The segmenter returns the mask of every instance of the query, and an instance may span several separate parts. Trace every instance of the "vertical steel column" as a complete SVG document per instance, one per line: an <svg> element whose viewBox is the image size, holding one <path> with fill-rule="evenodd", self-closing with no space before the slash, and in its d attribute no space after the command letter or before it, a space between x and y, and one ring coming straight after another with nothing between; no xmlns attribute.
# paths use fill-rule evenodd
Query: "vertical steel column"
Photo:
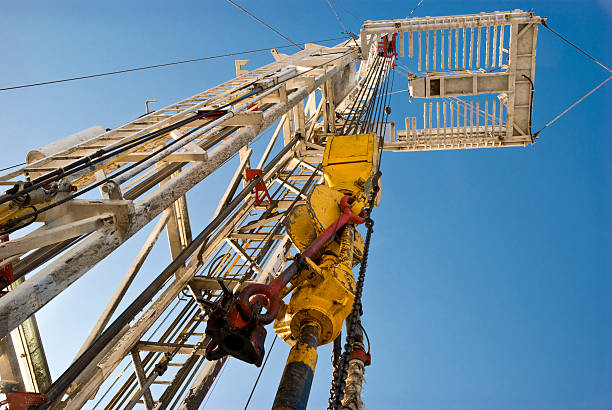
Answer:
<svg viewBox="0 0 612 410"><path fill-rule="evenodd" d="M144 386L147 380L138 349L134 348L130 352L137 379L139 389L143 391L142 395L144 400L145 408L148 410L153 409L155 404L153 399L152 394L149 388Z"/></svg>
<svg viewBox="0 0 612 410"><path fill-rule="evenodd" d="M25 386L19 365L15 348L11 335L9 334L0 340L0 389L3 393L14 390L25 391Z"/></svg>
<svg viewBox="0 0 612 410"><path fill-rule="evenodd" d="M318 356L316 348L317 348L320 335L320 328L318 324L314 322L308 322L301 327L297 341L290 351L274 402L272 410L302 410L306 409L313 379L314 372Z"/></svg>

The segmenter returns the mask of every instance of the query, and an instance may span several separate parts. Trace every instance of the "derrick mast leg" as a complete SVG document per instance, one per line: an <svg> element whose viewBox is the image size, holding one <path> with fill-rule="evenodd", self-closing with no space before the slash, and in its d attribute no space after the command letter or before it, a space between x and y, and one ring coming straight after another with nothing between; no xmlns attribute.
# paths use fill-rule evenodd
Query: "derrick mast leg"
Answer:
<svg viewBox="0 0 612 410"><path fill-rule="evenodd" d="M317 350L320 334L320 326L315 322L308 322L301 327L298 339L295 345L291 349L276 395L273 406L273 410L301 410L306 408L309 396L317 360L318 357Z"/></svg>

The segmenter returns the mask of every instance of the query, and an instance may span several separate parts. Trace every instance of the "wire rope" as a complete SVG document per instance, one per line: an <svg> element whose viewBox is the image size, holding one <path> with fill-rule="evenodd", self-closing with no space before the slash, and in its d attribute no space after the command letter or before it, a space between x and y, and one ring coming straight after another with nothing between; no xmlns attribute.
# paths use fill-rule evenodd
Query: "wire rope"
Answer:
<svg viewBox="0 0 612 410"><path fill-rule="evenodd" d="M101 185L109 182L118 176L132 169L146 161L150 158L171 146L179 142L195 131L207 125L203 124L186 133L178 139L174 140L148 155L144 158L126 167L119 170L113 174L105 178L90 185L75 193L42 208L37 211L41 213L60 205L83 194L92 190ZM32 216L34 213L19 216L1 226L8 226L8 229L0 233L1 236L11 233L28 225L15 227L16 224ZM24 192L29 192L36 188L29 187L5 197L0 200L0 204L23 195ZM251 92L242 96L235 100L219 108L220 109L226 108L237 102L249 97L253 93ZM311 71L323 64L319 64L301 73L297 73L293 76L285 80L286 81ZM346 55L345 53L340 56L333 59L325 63L328 64L342 58ZM260 89L256 89L252 92L258 91L263 91ZM27 224L34 222L34 218ZM191 121L195 120L192 117Z"/></svg>
<svg viewBox="0 0 612 410"><path fill-rule="evenodd" d="M419 0L415 7L413 8L406 18L408 18L420 7L424 0Z"/></svg>
<svg viewBox="0 0 612 410"><path fill-rule="evenodd" d="M362 83L362 87L358 95L355 99L353 106L351 109L351 120L348 127L346 129L346 132L344 126L341 131L341 134L345 135L351 132L357 132L360 126L360 122L371 102L371 91L377 79L377 73L381 65L382 67L382 59L377 54L374 64L371 66L365 79Z"/></svg>
<svg viewBox="0 0 612 410"><path fill-rule="evenodd" d="M261 368L256 379L254 384L247 401L245 405L244 410L247 410L249 404L251 400L258 383L271 353L275 343L278 337L278 334L275 334L275 336Z"/></svg>
<svg viewBox="0 0 612 410"><path fill-rule="evenodd" d="M570 45L600 66L609 72L612 72L612 70L591 55L575 44L573 43L565 37L548 26L547 21L542 19L541 24L557 36Z"/></svg>
<svg viewBox="0 0 612 410"><path fill-rule="evenodd" d="M226 0L230 3L245 13L265 26L272 31L286 40L299 49L301 50L305 49L301 46L300 46L291 40L280 32L269 25L267 24L256 16L239 5L232 0Z"/></svg>
<svg viewBox="0 0 612 410"><path fill-rule="evenodd" d="M345 36L299 43L290 45L286 45L241 51L191 59L151 65L146 66L129 68L101 73L77 76L63 79L54 80L31 83L14 86L0 88L0 91L6 91L54 84L94 78L115 75L125 73L145 70L165 67L184 64L228 57L239 55L257 53L282 48L286 48L294 46L304 45L310 43L320 43L341 40L346 38Z"/></svg>
<svg viewBox="0 0 612 410"><path fill-rule="evenodd" d="M535 137L537 137L541 131L542 131L550 125L557 121L559 119L594 92L605 84L612 79L612 76L610 76L602 82L582 97L571 105L541 128L541 129L532 135Z"/></svg>
<svg viewBox="0 0 612 410"><path fill-rule="evenodd" d="M364 20L342 6L339 1L338 2L334 2L336 5L359 22L363 22Z"/></svg>
<svg viewBox="0 0 612 410"><path fill-rule="evenodd" d="M26 164L26 162L22 162L22 163L17 164L7 167L0 169L0 172L15 168Z"/></svg>
<svg viewBox="0 0 612 410"><path fill-rule="evenodd" d="M376 93L378 89L381 79L381 74L384 68L386 62L384 59L380 58L381 63L378 68L373 81L371 85L368 90L366 100L365 111L364 109L360 116L361 120L362 121L358 122L356 132L363 133L368 132L369 128L369 123L372 111L373 111L376 100Z"/></svg>
<svg viewBox="0 0 612 410"><path fill-rule="evenodd" d="M331 0L326 0L330 8L333 13L344 31L342 32L344 33L348 33L348 31L342 20L336 11L332 4Z"/></svg>
<svg viewBox="0 0 612 410"><path fill-rule="evenodd" d="M365 91L368 86L370 79L374 70L374 65L378 63L378 55L376 61L371 65L367 72L365 78L361 82L360 87L355 97L347 115L350 117L345 121L340 131L340 135L345 135L345 128L347 132L352 128L353 122L356 116L355 111L357 104L359 104Z"/></svg>

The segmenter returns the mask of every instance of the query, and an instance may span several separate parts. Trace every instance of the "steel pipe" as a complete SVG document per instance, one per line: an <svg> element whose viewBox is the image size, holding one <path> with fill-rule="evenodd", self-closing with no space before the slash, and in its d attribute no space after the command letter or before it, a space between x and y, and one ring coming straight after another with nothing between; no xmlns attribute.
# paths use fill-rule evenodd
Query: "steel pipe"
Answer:
<svg viewBox="0 0 612 410"><path fill-rule="evenodd" d="M318 324L314 322L308 322L300 328L299 335L295 345L291 349L275 398L272 408L274 410L305 410L306 408L311 388L318 355L316 350L320 335L320 328Z"/></svg>

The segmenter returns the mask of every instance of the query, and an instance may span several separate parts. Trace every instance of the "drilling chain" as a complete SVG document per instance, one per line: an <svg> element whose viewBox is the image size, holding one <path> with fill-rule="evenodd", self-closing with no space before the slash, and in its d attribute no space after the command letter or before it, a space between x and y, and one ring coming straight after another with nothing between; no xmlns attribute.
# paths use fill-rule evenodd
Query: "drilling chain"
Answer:
<svg viewBox="0 0 612 410"><path fill-rule="evenodd" d="M347 332L344 350L337 365L334 370L332 384L330 391L330 397L328 403L328 410L336 410L341 409L341 403L344 396L344 390L346 386L346 380L349 366L350 356L355 338L356 330L362 314L362 304L361 300L365 278L370 243L374 222L370 217L372 206L379 188L376 185L373 190L373 195L370 202L370 206L366 211L365 225L367 229L363 253L357 283L353 308L347 320Z"/></svg>

